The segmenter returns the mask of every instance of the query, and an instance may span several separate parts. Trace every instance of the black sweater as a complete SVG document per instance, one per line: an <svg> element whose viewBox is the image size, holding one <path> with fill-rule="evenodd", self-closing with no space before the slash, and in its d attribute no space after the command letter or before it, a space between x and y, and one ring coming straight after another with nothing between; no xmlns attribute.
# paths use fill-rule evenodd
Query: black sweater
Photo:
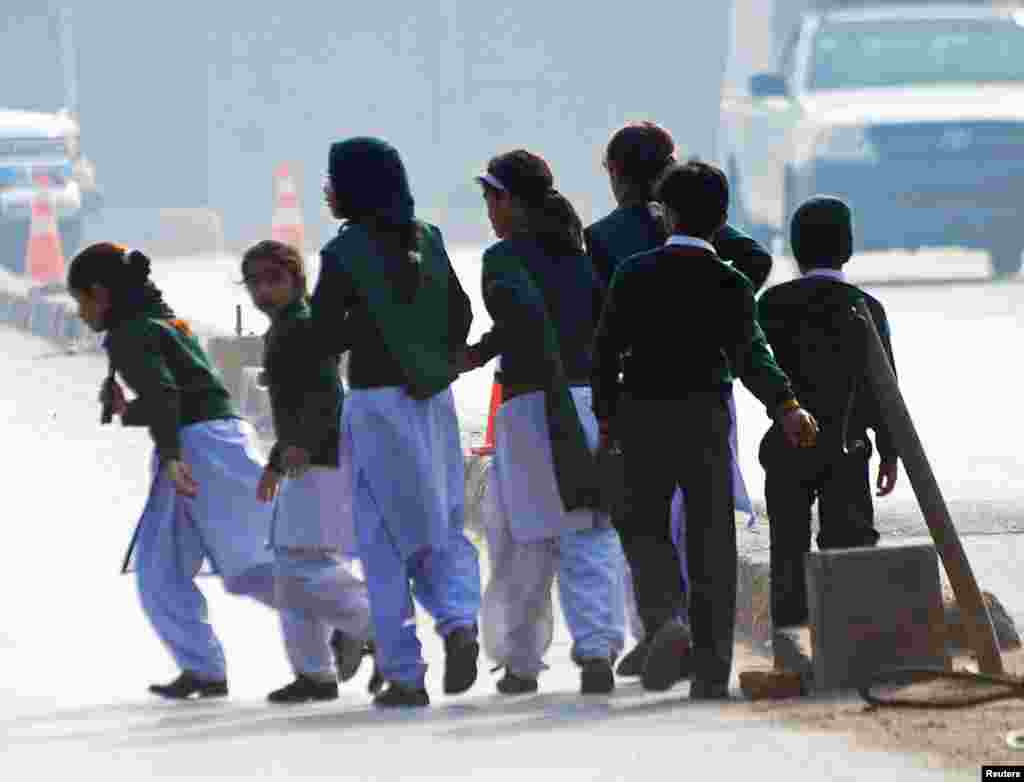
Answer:
<svg viewBox="0 0 1024 782"><path fill-rule="evenodd" d="M851 376L856 376L858 389L848 426L848 439L865 438L867 428L875 431L878 453L883 460L891 461L898 457L891 435L884 424L877 398L865 374L866 367L855 341L844 328L850 309L861 298L867 304L895 372L888 320L883 306L878 300L853 285L823 277L802 277L770 288L759 299L760 322L778 363L792 380L798 399L820 422L823 436L840 432L842 414L848 403Z"/></svg>
<svg viewBox="0 0 1024 782"><path fill-rule="evenodd" d="M594 410L599 420L615 417L622 373L621 388L637 399L681 399L693 392L729 391L734 373L771 413L794 395L788 379L772 358L758 324L753 287L746 277L705 249L668 247L633 256L618 270L609 291L596 338L593 380Z"/></svg>

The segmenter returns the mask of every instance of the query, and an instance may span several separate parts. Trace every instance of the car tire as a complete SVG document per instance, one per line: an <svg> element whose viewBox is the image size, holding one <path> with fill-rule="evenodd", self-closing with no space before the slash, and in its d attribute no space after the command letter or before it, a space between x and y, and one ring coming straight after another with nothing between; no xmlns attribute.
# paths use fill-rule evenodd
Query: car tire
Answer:
<svg viewBox="0 0 1024 782"><path fill-rule="evenodd" d="M1015 240L1011 241L1005 241L993 246L989 250L989 260L993 277L1007 277L1019 273L1024 262L1024 242Z"/></svg>

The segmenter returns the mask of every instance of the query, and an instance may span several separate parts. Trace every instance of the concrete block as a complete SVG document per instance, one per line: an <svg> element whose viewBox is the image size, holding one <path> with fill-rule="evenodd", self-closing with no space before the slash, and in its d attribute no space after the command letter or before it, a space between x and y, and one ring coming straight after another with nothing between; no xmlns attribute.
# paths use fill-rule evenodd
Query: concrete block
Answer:
<svg viewBox="0 0 1024 782"><path fill-rule="evenodd" d="M946 632L937 554L932 545L845 549L810 553L806 561L815 689L820 691L856 687L881 668L903 666L951 666L945 647Z"/></svg>
<svg viewBox="0 0 1024 782"><path fill-rule="evenodd" d="M242 367L262 367L263 353L263 341L261 337L253 336L213 336L208 339L206 346L207 352L211 360L218 369L225 384L233 398L237 400L241 392Z"/></svg>

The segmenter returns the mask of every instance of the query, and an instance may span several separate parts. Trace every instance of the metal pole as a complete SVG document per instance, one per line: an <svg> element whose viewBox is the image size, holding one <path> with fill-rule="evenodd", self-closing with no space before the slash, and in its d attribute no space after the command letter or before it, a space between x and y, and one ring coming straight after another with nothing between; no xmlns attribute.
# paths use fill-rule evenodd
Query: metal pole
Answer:
<svg viewBox="0 0 1024 782"><path fill-rule="evenodd" d="M977 658L980 672L988 674L1002 674L1003 666L995 632L989 613L910 415L870 312L862 299L857 304L857 312L866 325L866 354L869 379L878 397L883 418L892 435L930 532L949 578L963 621L969 643Z"/></svg>

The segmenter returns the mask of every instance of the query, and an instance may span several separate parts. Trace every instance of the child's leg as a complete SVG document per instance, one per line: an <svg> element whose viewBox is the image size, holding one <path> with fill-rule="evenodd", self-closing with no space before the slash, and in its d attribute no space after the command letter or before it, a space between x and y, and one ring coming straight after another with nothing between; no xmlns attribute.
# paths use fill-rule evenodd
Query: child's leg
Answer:
<svg viewBox="0 0 1024 782"><path fill-rule="evenodd" d="M283 636L288 657L294 672L317 680L334 681L336 677L333 655L329 647L330 628L327 623L313 613L309 612L303 602L310 583L316 578L321 567L320 560L297 556L286 550L275 550L277 579L277 598Z"/></svg>
<svg viewBox="0 0 1024 782"><path fill-rule="evenodd" d="M446 395L435 401L436 424L446 436L438 449L438 457L443 458L446 466L445 477L450 513L450 523L446 548L431 555L430 567L438 572L439 578L414 578L414 595L428 613L435 619L437 632L443 637L459 627L475 627L481 604L481 581L478 551L465 534L465 480L464 457L459 438L458 422L450 390Z"/></svg>
<svg viewBox="0 0 1024 782"><path fill-rule="evenodd" d="M778 628L805 625L808 619L807 591L804 558L810 550L812 492L784 462L766 466L765 492L770 535L770 560L771 612L773 627Z"/></svg>
<svg viewBox="0 0 1024 782"><path fill-rule="evenodd" d="M322 622L356 639L365 640L370 636L370 607L366 583L353 574L350 564L328 554L295 556L278 549L277 556L278 569L277 598L282 609L286 608Z"/></svg>
<svg viewBox="0 0 1024 782"><path fill-rule="evenodd" d="M218 681L227 677L223 650L207 618L207 603L193 580L204 560L204 551L201 539L185 512L183 501L176 496L173 486L162 474L156 480L141 521L135 552L138 590L143 608L154 629L182 671L188 671L205 680Z"/></svg>
<svg viewBox="0 0 1024 782"><path fill-rule="evenodd" d="M361 557L366 575L370 607L376 643L376 661L380 674L385 680L413 688L423 688L426 666L422 658L421 645L416 634L415 614L409 580L409 571L386 527L365 476L360 473L356 481L355 518Z"/></svg>
<svg viewBox="0 0 1024 782"><path fill-rule="evenodd" d="M819 531L817 537L818 548L822 550L840 548L875 546L879 539L879 534L874 527L874 515L870 476L870 452L866 451L859 455L841 456L837 458L825 478L819 494Z"/></svg>
<svg viewBox="0 0 1024 782"><path fill-rule="evenodd" d="M487 526L488 555L490 563L490 579L484 594L481 615L482 632L484 648L497 665L506 667L513 675L535 680L544 666L543 658L552 641L553 629L553 609L551 599L551 589L556 567L556 551L553 541L524 544L516 543L509 533L507 524Z"/></svg>
<svg viewBox="0 0 1024 782"><path fill-rule="evenodd" d="M624 641L621 626L616 623L613 603L617 597L617 561L616 532L610 529L589 529L563 534L558 541L558 583L561 605L573 642L573 658L578 661L590 659L610 659L622 648Z"/></svg>

